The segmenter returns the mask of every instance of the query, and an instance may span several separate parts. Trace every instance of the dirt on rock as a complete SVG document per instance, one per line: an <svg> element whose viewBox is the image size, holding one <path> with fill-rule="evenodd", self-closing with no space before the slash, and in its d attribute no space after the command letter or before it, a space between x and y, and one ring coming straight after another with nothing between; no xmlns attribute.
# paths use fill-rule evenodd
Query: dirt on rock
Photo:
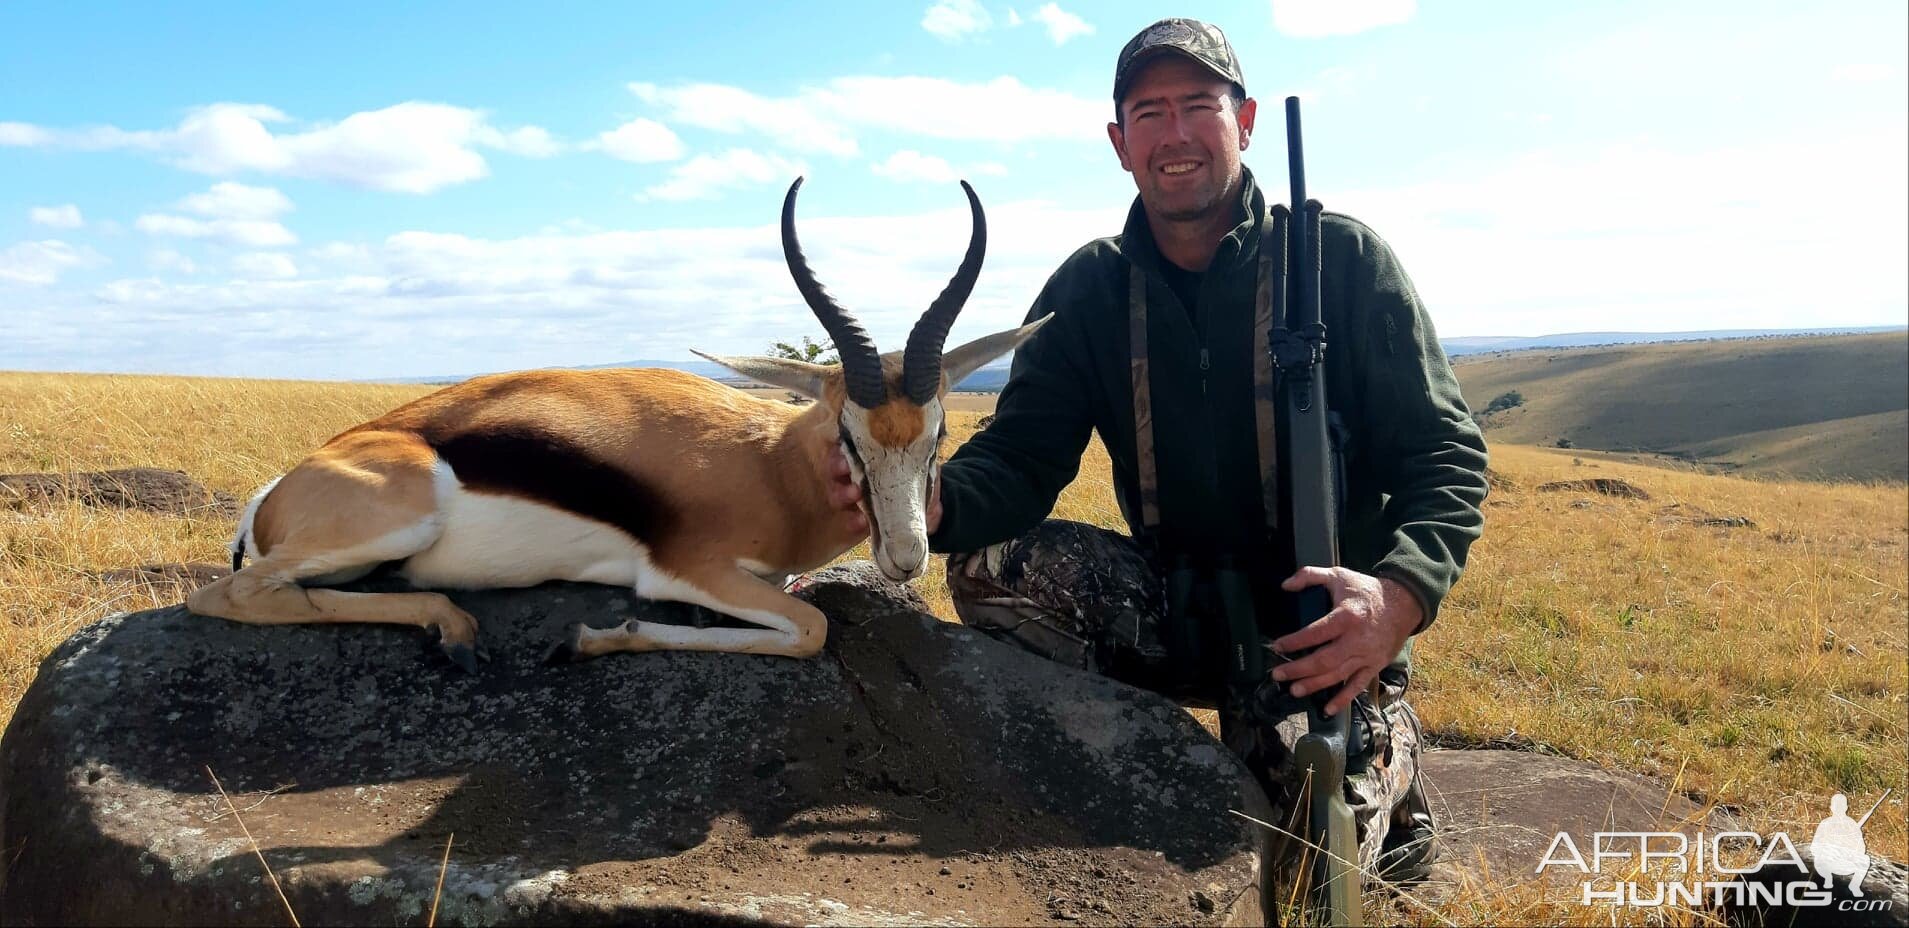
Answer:
<svg viewBox="0 0 1909 928"><path fill-rule="evenodd" d="M159 587L174 587L180 596L230 575L234 571L227 565L199 562L195 563L164 563L141 565L136 567L111 569L94 574L96 579L109 584L126 583Z"/></svg>
<svg viewBox="0 0 1909 928"><path fill-rule="evenodd" d="M1484 474L1488 487L1492 492L1514 492L1522 489L1521 482L1503 473L1487 467Z"/></svg>
<svg viewBox="0 0 1909 928"><path fill-rule="evenodd" d="M1685 524L1707 527L1730 528L1754 528L1757 524L1748 517L1731 515L1720 516L1711 513L1699 507L1684 503L1672 503L1657 510L1658 521L1665 524Z"/></svg>
<svg viewBox="0 0 1909 928"><path fill-rule="evenodd" d="M16 474L0 475L0 508L57 505L73 500L90 506L216 518L236 518L242 505L233 495L208 488L181 471L147 467L138 467L96 472Z"/></svg>
<svg viewBox="0 0 1909 928"><path fill-rule="evenodd" d="M1592 492L1611 497L1644 500L1650 500L1650 494L1641 488L1621 479L1613 478L1589 478L1585 479L1558 481L1542 484L1536 488L1541 492Z"/></svg>

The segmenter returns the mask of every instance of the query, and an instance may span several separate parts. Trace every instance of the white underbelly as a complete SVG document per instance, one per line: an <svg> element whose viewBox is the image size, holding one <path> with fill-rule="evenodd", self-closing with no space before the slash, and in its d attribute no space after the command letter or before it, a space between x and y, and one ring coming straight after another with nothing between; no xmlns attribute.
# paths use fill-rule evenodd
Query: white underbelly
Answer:
<svg viewBox="0 0 1909 928"><path fill-rule="evenodd" d="M651 569L646 548L610 525L518 497L472 492L453 481L440 481L437 500L444 530L434 545L406 560L400 573L419 586L461 588L526 587L553 580L593 582L634 588Z"/></svg>

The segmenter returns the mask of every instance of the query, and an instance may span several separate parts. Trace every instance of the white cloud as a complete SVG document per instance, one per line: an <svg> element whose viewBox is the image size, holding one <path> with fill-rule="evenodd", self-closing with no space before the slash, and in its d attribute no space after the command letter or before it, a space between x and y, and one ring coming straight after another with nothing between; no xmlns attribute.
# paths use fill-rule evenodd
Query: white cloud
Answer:
<svg viewBox="0 0 1909 928"><path fill-rule="evenodd" d="M858 152L857 143L841 125L821 113L814 98L807 97L772 99L733 86L702 83L662 87L646 83L631 83L628 88L641 99L665 107L674 122L727 133L753 132L767 136L778 148L851 156Z"/></svg>
<svg viewBox="0 0 1909 928"><path fill-rule="evenodd" d="M1094 34L1095 28L1077 15L1063 10L1058 4L1050 2L1040 8L1033 14L1033 18L1045 26L1051 40L1058 46L1074 38Z"/></svg>
<svg viewBox="0 0 1909 928"><path fill-rule="evenodd" d="M732 149L717 155L700 155L672 170L667 180L644 191L638 199L689 200L710 198L730 189L789 182L804 171L802 165L775 154L764 154L745 149Z"/></svg>
<svg viewBox="0 0 1909 928"><path fill-rule="evenodd" d="M447 105L413 102L352 115L336 124L285 138L282 145L296 166L291 173L395 192L424 193L487 176L488 167L482 156L469 147L484 126L481 113Z"/></svg>
<svg viewBox="0 0 1909 928"><path fill-rule="evenodd" d="M992 17L977 0L939 0L927 9L921 22L922 28L946 41L960 41L971 35L987 30L992 24Z"/></svg>
<svg viewBox="0 0 1909 928"><path fill-rule="evenodd" d="M649 119L639 118L626 123L613 130L601 134L595 145L610 156L630 162L647 163L677 160L685 154L685 147L679 137L664 124Z"/></svg>
<svg viewBox="0 0 1909 928"><path fill-rule="evenodd" d="M156 272L175 272L188 275L196 273L198 269L196 262L176 250L162 248L155 250L148 255L147 263L149 268Z"/></svg>
<svg viewBox="0 0 1909 928"><path fill-rule="evenodd" d="M222 103L198 108L187 115L176 128L167 132L145 133L125 133L118 129L92 130L79 148L153 147L165 150L179 166L196 172L216 175L252 171L271 173L287 172L293 163L282 142L265 124L287 122L289 118L275 108L261 105Z"/></svg>
<svg viewBox="0 0 1909 928"><path fill-rule="evenodd" d="M1895 71L1889 65L1870 63L1868 64L1847 64L1836 68L1832 75L1832 79L1838 82L1855 83L1875 83L1889 80Z"/></svg>
<svg viewBox="0 0 1909 928"><path fill-rule="evenodd" d="M250 186L233 182L220 182L201 193L191 195L178 202L178 207L187 211L218 219L237 219L268 220L294 208L292 202L281 192L274 188Z"/></svg>
<svg viewBox="0 0 1909 928"><path fill-rule="evenodd" d="M1057 139L1098 142L1110 107L1103 102L1060 91L1029 87L1010 75L970 84L936 77L839 77L822 85L798 89L791 97L769 98L728 85L696 84L666 87L634 82L628 88L643 100L663 106L672 121L724 132L761 134L775 148L848 156L858 152L855 129L911 134L940 139L1011 142Z"/></svg>
<svg viewBox="0 0 1909 928"><path fill-rule="evenodd" d="M311 249L308 253L310 257L323 261L336 262L359 262L368 260L371 256L371 248L363 243L339 242L331 242Z"/></svg>
<svg viewBox="0 0 1909 928"><path fill-rule="evenodd" d="M99 150L125 148L153 151L185 169L217 176L251 172L323 179L376 190L422 194L487 176L489 166L473 146L484 146L540 158L561 149L541 127L522 127L507 132L490 125L482 112L438 103L406 102L298 131L275 132L269 125L288 124L293 120L272 106L220 102L194 109L172 130L130 132L113 127L53 131L20 123L0 123L0 144Z"/></svg>
<svg viewBox="0 0 1909 928"><path fill-rule="evenodd" d="M1909 286L1900 273L1902 253L1909 252L1909 183L1901 169L1909 151L1899 130L1694 151L1623 145L1533 151L1473 168L1446 180L1333 194L1331 205L1371 223L1394 247L1437 317L1441 334L1535 334L1586 329L1654 331L1669 328L1788 328L1900 320ZM1787 197L1767 179L1806 174L1814 178L1810 198ZM1812 165L1838 164L1835 172L1814 172Z"/></svg>
<svg viewBox="0 0 1909 928"><path fill-rule="evenodd" d="M1007 25L1010 27L1017 27L1023 24L1023 19L1015 9L1009 8L1007 14Z"/></svg>
<svg viewBox="0 0 1909 928"><path fill-rule="evenodd" d="M870 166L874 174L898 181L916 181L938 183L952 183L963 178L964 174L944 159L912 150L900 150L884 161ZM1006 174L1006 166L990 162L972 164L966 171L967 176L997 176Z"/></svg>
<svg viewBox="0 0 1909 928"><path fill-rule="evenodd" d="M472 135L477 144L520 156L532 158L547 158L562 153L565 146L553 138L547 130L534 126L525 126L509 132L504 132L489 126L482 126Z"/></svg>
<svg viewBox="0 0 1909 928"><path fill-rule="evenodd" d="M880 176L903 181L955 182L960 176L946 160L911 150L901 150L892 155L885 161L872 166L873 172Z"/></svg>
<svg viewBox="0 0 1909 928"><path fill-rule="evenodd" d="M32 223L53 228L74 229L82 227L84 222L81 212L77 206L71 203L58 206L48 207L33 207L29 209L29 218Z"/></svg>
<svg viewBox="0 0 1909 928"><path fill-rule="evenodd" d="M12 283L33 286L53 285L65 271L73 268L105 263L103 258L88 248L74 246L59 240L21 241L0 252L0 283Z"/></svg>
<svg viewBox="0 0 1909 928"><path fill-rule="evenodd" d="M50 133L40 127L18 122L0 122L0 146L21 147L34 147L48 144L51 139Z"/></svg>
<svg viewBox="0 0 1909 928"><path fill-rule="evenodd" d="M822 330L788 279L774 222L750 226L542 235L495 239L412 231L369 243L331 243L316 249L346 260L337 269L300 260L302 275L287 280L127 278L83 290L34 291L32 300L0 298L0 310L21 337L5 346L6 365L34 369L117 369L240 376L357 377L452 374L553 365L589 365L644 359L690 359L688 348L745 355ZM812 267L885 349L899 349L913 323L947 283L968 243L969 221L966 200L952 187L941 192L944 209L882 218L833 216L832 203L846 189L819 183L806 190L800 230ZM989 261L949 343L954 344L1017 324L1056 264L1083 241L1119 230L1125 205L1078 212L1039 202L990 203Z"/></svg>
<svg viewBox="0 0 1909 928"><path fill-rule="evenodd" d="M277 247L296 243L296 236L278 222L267 220L245 219L214 219L206 220L166 214L147 214L139 217L135 223L136 228L151 235L214 240L249 247Z"/></svg>
<svg viewBox="0 0 1909 928"><path fill-rule="evenodd" d="M1401 24L1411 19L1416 9L1416 0L1272 0L1273 24L1278 31L1288 36L1306 38L1349 35L1385 26Z"/></svg>
<svg viewBox="0 0 1909 928"><path fill-rule="evenodd" d="M233 258L231 264L233 273L241 278L278 280L298 277L298 268L290 257L281 252L253 252L238 255Z"/></svg>
<svg viewBox="0 0 1909 928"><path fill-rule="evenodd" d="M1052 139L1066 139L1091 142L1105 140L1103 128L1112 107L1108 103L1059 91L1028 87L1015 78L1006 75L980 83L966 83L927 77L849 77L835 80L814 94L841 118L880 128L943 139L1018 142Z"/></svg>
<svg viewBox="0 0 1909 928"><path fill-rule="evenodd" d="M203 192L188 195L177 202L176 207L204 218L155 213L140 216L135 224L136 228L151 235L213 240L253 248L284 246L296 243L296 236L276 219L294 208L293 202L278 189L220 181Z"/></svg>

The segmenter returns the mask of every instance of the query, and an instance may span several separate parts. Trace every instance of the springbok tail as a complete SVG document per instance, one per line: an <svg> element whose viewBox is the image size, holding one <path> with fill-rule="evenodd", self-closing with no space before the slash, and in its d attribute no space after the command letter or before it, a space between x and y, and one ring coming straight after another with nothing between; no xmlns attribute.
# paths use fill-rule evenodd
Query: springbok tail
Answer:
<svg viewBox="0 0 1909 928"><path fill-rule="evenodd" d="M228 547L232 558L232 568L235 573L241 568L244 558L249 554L255 558L258 554L253 536L253 527L258 509L282 477L272 480L257 492L245 507L234 535Z"/></svg>

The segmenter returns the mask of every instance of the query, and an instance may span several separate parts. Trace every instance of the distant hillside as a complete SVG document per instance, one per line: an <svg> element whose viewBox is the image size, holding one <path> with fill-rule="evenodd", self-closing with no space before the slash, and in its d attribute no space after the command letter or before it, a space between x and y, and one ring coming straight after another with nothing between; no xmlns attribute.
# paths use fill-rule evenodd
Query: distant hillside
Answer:
<svg viewBox="0 0 1909 928"><path fill-rule="evenodd" d="M1465 336L1440 339L1447 356L1456 357L1480 353L1540 349L1549 349L1726 339L1818 336L1822 335L1879 333L1904 330L1899 326L1874 326L1799 330L1749 329L1666 332L1590 332L1564 333L1535 336Z"/></svg>
<svg viewBox="0 0 1909 928"><path fill-rule="evenodd" d="M1857 327L1805 330L1746 329L1673 332L1592 332L1564 333L1536 336L1465 336L1439 339L1445 353L1454 359L1471 355L1541 349L1555 349L1686 341L1755 338L1781 338L1904 331L1903 326L1886 327ZM579 369L628 368L664 368L681 370L718 380L736 382L742 379L725 368L705 361L668 361L639 359L610 364L585 366ZM968 392L998 392L1006 382L1012 355L981 368L956 387ZM367 382L402 384L453 384L478 375L477 373L379 378Z"/></svg>
<svg viewBox="0 0 1909 928"><path fill-rule="evenodd" d="M1909 480L1909 336L1896 332L1887 334L1675 343L1548 352L1536 351L1458 359L1455 366L1464 393L1492 441L1670 455L1731 470L1812 478ZM1523 403L1485 414L1486 409L1515 391Z"/></svg>

